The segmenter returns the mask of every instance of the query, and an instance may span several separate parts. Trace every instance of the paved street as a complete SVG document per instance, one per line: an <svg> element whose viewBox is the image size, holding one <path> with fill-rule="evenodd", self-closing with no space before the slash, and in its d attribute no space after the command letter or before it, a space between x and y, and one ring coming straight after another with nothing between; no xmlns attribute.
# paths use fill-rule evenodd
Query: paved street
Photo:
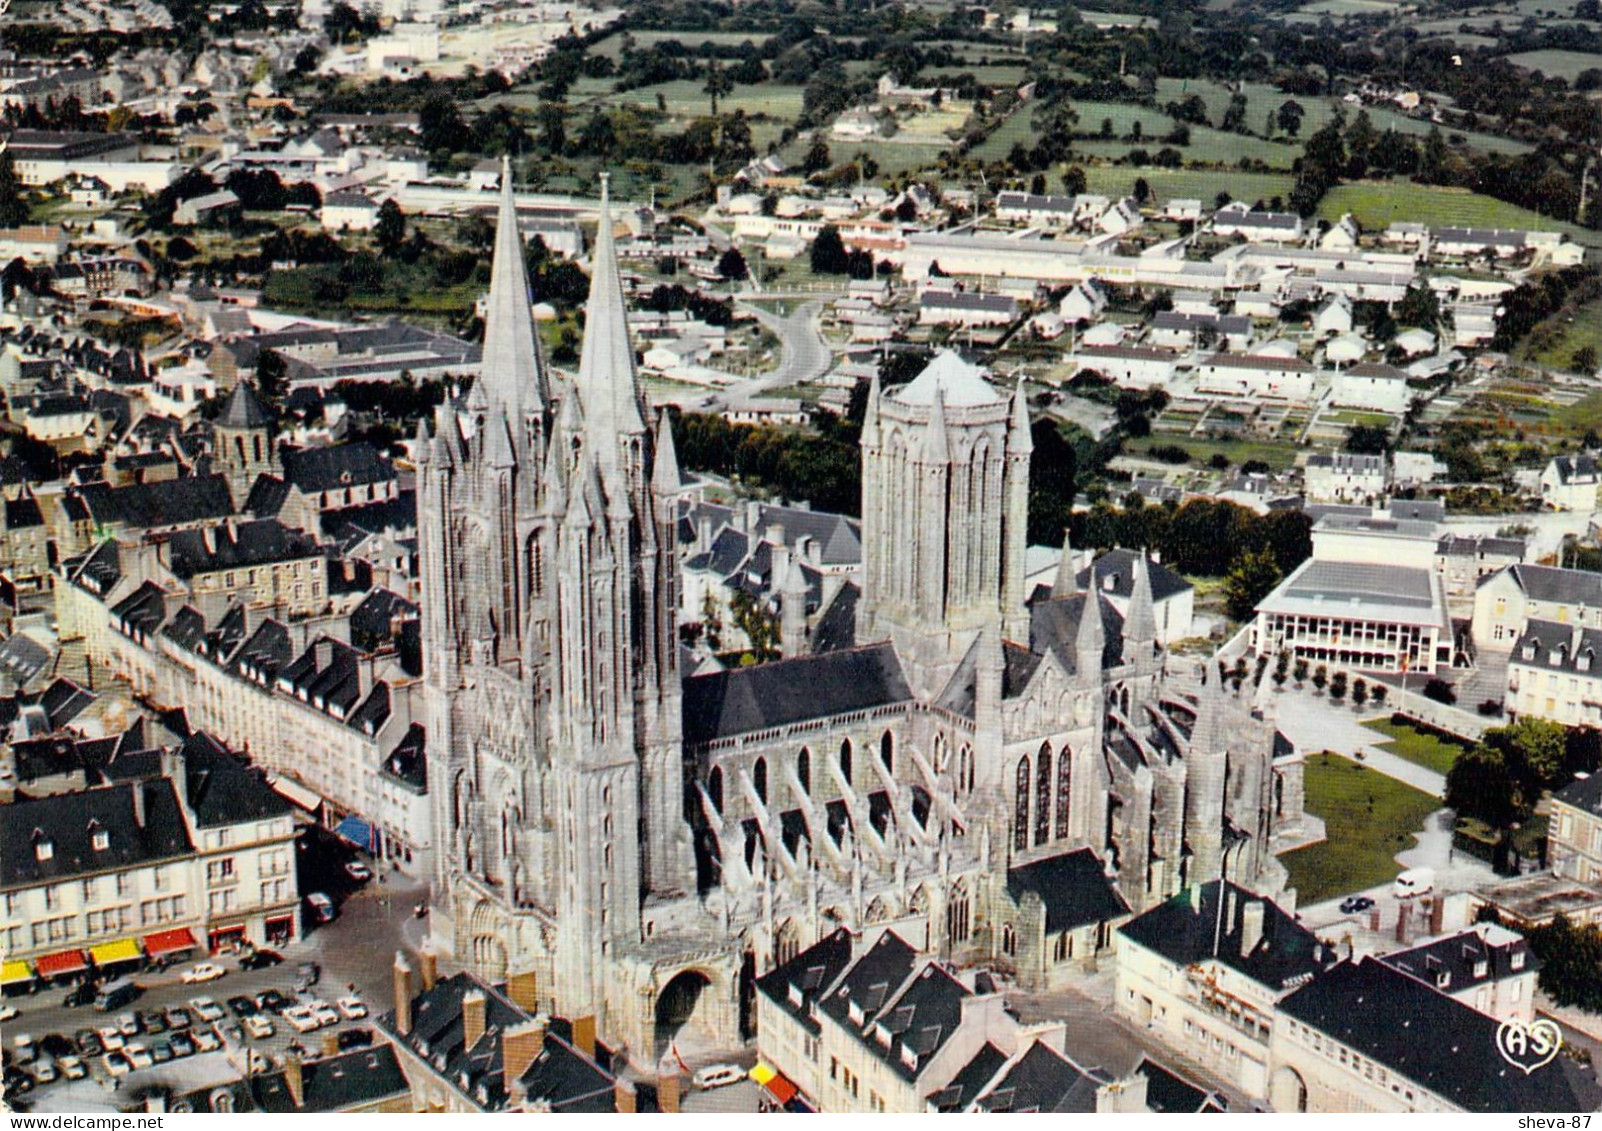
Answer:
<svg viewBox="0 0 1602 1131"><path fill-rule="evenodd" d="M780 340L781 362L774 370L720 391L715 399L720 403L731 403L757 396L774 389L816 380L828 371L833 361L833 355L819 328L823 300L805 301L787 300L789 314L781 316L759 306L741 304L741 310L754 315L759 323Z"/></svg>
<svg viewBox="0 0 1602 1131"><path fill-rule="evenodd" d="M413 917L413 905L425 895L425 888L389 872L384 883L375 880L346 900L339 919L312 932L307 939L282 949L284 964L260 971L239 971L237 958L217 959L229 974L205 985L184 985L179 976L192 962L161 973L134 976L146 991L127 1008L129 1012L187 1004L192 997L207 996L224 1006L229 997L253 994L274 987L292 996L297 964L310 961L320 963L323 973L315 992L329 1003L346 994L352 982L374 1016L391 1008L393 956L397 947L417 948L425 937L426 921ZM114 1109L153 1085L193 1089L240 1076L238 1050L227 1049L155 1065L122 1078L115 1090L99 1058L89 1063L91 1075L83 1081L57 1083L33 1090L26 1098L38 1112L76 1112ZM120 1011L100 1014L91 1007L63 1008L66 988L51 988L36 995L9 999L22 1013L3 1027L9 1045L20 1032L40 1038L49 1033L75 1034L78 1030L110 1024ZM295 1038L313 1054L322 1048L325 1035L354 1027L371 1027L372 1017L301 1035L274 1016L275 1037L253 1044L276 1059ZM133 1038L147 1045L170 1034Z"/></svg>
<svg viewBox="0 0 1602 1131"><path fill-rule="evenodd" d="M1305 754L1327 750L1355 759L1360 752L1364 764L1381 773L1438 797L1445 796L1445 780L1443 775L1380 748L1376 743L1386 741L1382 735L1361 725L1363 718L1390 717L1387 711L1355 713L1351 707L1333 705L1327 698L1316 696L1310 690L1296 691L1288 684L1284 692L1275 692L1270 682L1265 679L1263 695L1275 697L1278 712L1277 723L1281 731Z"/></svg>

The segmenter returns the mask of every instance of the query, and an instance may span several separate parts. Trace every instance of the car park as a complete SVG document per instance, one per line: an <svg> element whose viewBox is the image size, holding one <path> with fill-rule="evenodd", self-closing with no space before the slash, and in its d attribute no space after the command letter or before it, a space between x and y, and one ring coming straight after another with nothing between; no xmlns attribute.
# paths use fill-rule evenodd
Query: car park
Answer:
<svg viewBox="0 0 1602 1131"><path fill-rule="evenodd" d="M231 1012L238 1018L244 1018L254 1015L258 1010L254 1001L246 995L237 995L228 999L226 1004Z"/></svg>
<svg viewBox="0 0 1602 1131"><path fill-rule="evenodd" d="M103 1062L106 1073L114 1078L126 1075L132 1071L132 1064L123 1052L114 1050L106 1054Z"/></svg>
<svg viewBox="0 0 1602 1131"><path fill-rule="evenodd" d="M283 957L275 951L268 949L258 949L241 958L239 963L241 970L257 970L269 968L283 963Z"/></svg>
<svg viewBox="0 0 1602 1131"><path fill-rule="evenodd" d="M103 1054L105 1050L101 1039L94 1029L82 1029L75 1034L75 1042L78 1054L83 1057L88 1058L97 1057Z"/></svg>
<svg viewBox="0 0 1602 1131"><path fill-rule="evenodd" d="M207 1022L217 1021L226 1015L224 1010L214 999L204 996L189 999L189 1007L200 1021Z"/></svg>
<svg viewBox="0 0 1602 1131"><path fill-rule="evenodd" d="M214 1032L206 1028L198 1028L192 1031L192 1038L198 1052L212 1052L222 1047L222 1041Z"/></svg>
<svg viewBox="0 0 1602 1131"><path fill-rule="evenodd" d="M276 1031L271 1021L264 1016L257 1014L244 1018L244 1027L253 1039L261 1040L270 1039L275 1035Z"/></svg>
<svg viewBox="0 0 1602 1131"><path fill-rule="evenodd" d="M361 999L353 995L349 995L339 998L335 1004L339 1012L346 1020L357 1020L368 1016L368 1008Z"/></svg>
<svg viewBox="0 0 1602 1131"><path fill-rule="evenodd" d="M174 1059L174 1054L169 1042L165 1040L157 1040L151 1043L151 1055L156 1063L165 1063Z"/></svg>
<svg viewBox="0 0 1602 1131"><path fill-rule="evenodd" d="M175 1058L181 1058L193 1055L196 1051L195 1041L186 1033L180 1032L174 1034L168 1041L170 1047Z"/></svg>
<svg viewBox="0 0 1602 1131"><path fill-rule="evenodd" d="M135 1042L127 1045L123 1052L135 1069L151 1067L155 1063L148 1047L142 1043Z"/></svg>
<svg viewBox="0 0 1602 1131"><path fill-rule="evenodd" d="M113 1025L100 1027L98 1034L104 1049L109 1051L121 1049L125 1045L125 1040L119 1029Z"/></svg>
<svg viewBox="0 0 1602 1131"><path fill-rule="evenodd" d="M188 1010L181 1006L173 1006L166 1009L165 1016L168 1028L175 1031L181 1031L190 1028L194 1021Z"/></svg>
<svg viewBox="0 0 1602 1131"><path fill-rule="evenodd" d="M81 1079L87 1075L87 1067L80 1056L69 1055L59 1059L56 1063L62 1075L69 1081Z"/></svg>
<svg viewBox="0 0 1602 1131"><path fill-rule="evenodd" d="M696 1071L691 1079L697 1089L710 1090L734 1084L746 1078L747 1074L745 1070L733 1064L718 1064L705 1067Z"/></svg>
<svg viewBox="0 0 1602 1131"><path fill-rule="evenodd" d="M138 1036L141 1031L141 1026L137 1017L132 1013L125 1013L118 1016L116 1020L117 1027L124 1037L131 1037Z"/></svg>
<svg viewBox="0 0 1602 1131"><path fill-rule="evenodd" d="M224 976L227 972L223 967L215 963L205 962L198 964L182 973L181 980L187 984L197 984L211 981Z"/></svg>

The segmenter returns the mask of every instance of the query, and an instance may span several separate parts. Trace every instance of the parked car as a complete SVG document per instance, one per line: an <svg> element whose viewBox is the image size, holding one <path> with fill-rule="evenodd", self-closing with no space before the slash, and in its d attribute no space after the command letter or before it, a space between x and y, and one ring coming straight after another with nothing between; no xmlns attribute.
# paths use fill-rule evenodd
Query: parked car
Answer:
<svg viewBox="0 0 1602 1131"><path fill-rule="evenodd" d="M282 1013L282 1019L300 1033L310 1032L316 1030L320 1024L310 1007L297 1005L286 1009Z"/></svg>
<svg viewBox="0 0 1602 1131"><path fill-rule="evenodd" d="M239 964L241 969L246 971L265 969L281 964L283 960L282 955L275 951L268 949L258 949L241 958Z"/></svg>
<svg viewBox="0 0 1602 1131"><path fill-rule="evenodd" d="M258 1010L256 1004L250 997L243 995L237 995L228 999L227 1004L230 1011L238 1018L244 1018L254 1015Z"/></svg>
<svg viewBox="0 0 1602 1131"><path fill-rule="evenodd" d="M368 1008L358 997L349 995L338 998L336 1005L341 1015L347 1020L357 1020L368 1016Z"/></svg>
<svg viewBox="0 0 1602 1131"><path fill-rule="evenodd" d="M60 1074L55 1061L51 1059L41 1059L33 1064L30 1070L37 1085L44 1085L52 1083L58 1079Z"/></svg>
<svg viewBox="0 0 1602 1131"><path fill-rule="evenodd" d="M207 1028L197 1028L191 1032L196 1049L201 1052L210 1052L222 1048L222 1042L214 1032Z"/></svg>
<svg viewBox="0 0 1602 1131"><path fill-rule="evenodd" d="M74 1055L69 1055L59 1059L56 1063L62 1074L68 1081L82 1079L87 1075L87 1067L80 1056Z"/></svg>
<svg viewBox="0 0 1602 1131"><path fill-rule="evenodd" d="M216 1021L226 1016L224 1009L212 998L204 996L198 996L189 1000L189 1007L202 1022L211 1022Z"/></svg>
<svg viewBox="0 0 1602 1131"><path fill-rule="evenodd" d="M211 962L202 962L183 972L180 979L187 984L197 984L211 981L224 976L227 972L222 966Z"/></svg>
<svg viewBox="0 0 1602 1131"><path fill-rule="evenodd" d="M144 1032L152 1035L162 1033L168 1028L165 1015L160 1009L150 1009L139 1012L137 1016Z"/></svg>
<svg viewBox="0 0 1602 1131"><path fill-rule="evenodd" d="M320 980L321 969L319 964L311 962L301 964L297 969L296 989L317 985Z"/></svg>
<svg viewBox="0 0 1602 1131"><path fill-rule="evenodd" d="M3 1078L3 1085L4 1093L8 1096L18 1095L31 1091L37 1085L32 1075L15 1066L8 1066L4 1069Z"/></svg>
<svg viewBox="0 0 1602 1131"><path fill-rule="evenodd" d="M187 1033L177 1032L168 1041L175 1058L183 1058L192 1055L197 1051L194 1041Z"/></svg>
<svg viewBox="0 0 1602 1131"><path fill-rule="evenodd" d="M341 1019L339 1011L325 1001L318 1000L310 1003L309 1008L320 1026L330 1026L339 1024Z"/></svg>
<svg viewBox="0 0 1602 1131"><path fill-rule="evenodd" d="M128 978L120 978L98 988L94 1001L94 1008L101 1012L109 1012L120 1009L136 1000L142 992L142 988Z"/></svg>
<svg viewBox="0 0 1602 1131"><path fill-rule="evenodd" d="M1347 914L1357 913L1370 909L1376 904L1372 898L1365 896L1352 896L1343 901L1340 905L1340 912Z"/></svg>
<svg viewBox="0 0 1602 1131"><path fill-rule="evenodd" d="M718 1064L705 1067L695 1072L692 1078L694 1086L703 1090L710 1090L734 1084L746 1078L747 1074L745 1070L733 1064Z"/></svg>
<svg viewBox="0 0 1602 1131"><path fill-rule="evenodd" d="M276 1031L271 1021L264 1016L258 1014L249 1016L244 1019L244 1027L253 1039L262 1040L270 1039L275 1036Z"/></svg>
<svg viewBox="0 0 1602 1131"><path fill-rule="evenodd" d="M75 1037L78 1055L87 1058L99 1057L105 1051L103 1043L98 1034L92 1029L87 1029L78 1030Z"/></svg>
<svg viewBox="0 0 1602 1131"><path fill-rule="evenodd" d="M371 1029L355 1027L342 1030L337 1036L337 1048L342 1051L353 1048L372 1046L374 1035Z"/></svg>
<svg viewBox="0 0 1602 1131"><path fill-rule="evenodd" d="M154 1041L151 1045L151 1055L156 1063L166 1063L174 1059L174 1053L169 1042L163 1039Z"/></svg>
<svg viewBox="0 0 1602 1131"><path fill-rule="evenodd" d="M112 1051L106 1054L103 1062L107 1074L113 1077L119 1077L129 1074L133 1069L132 1064L124 1053L120 1051Z"/></svg>
<svg viewBox="0 0 1602 1131"><path fill-rule="evenodd" d="M0 1005L0 1023L12 1020L20 1015L20 1011L16 1007L8 1005Z"/></svg>
<svg viewBox="0 0 1602 1131"><path fill-rule="evenodd" d="M127 1045L123 1052L135 1069L151 1067L154 1063L154 1059L148 1047L142 1043L135 1042Z"/></svg>
<svg viewBox="0 0 1602 1131"><path fill-rule="evenodd" d="M293 1004L292 999L275 988L270 988L255 995L254 1002L259 1010L277 1013Z"/></svg>
<svg viewBox="0 0 1602 1131"><path fill-rule="evenodd" d="M1434 869L1421 867L1406 870L1397 876L1393 884L1393 896L1398 899L1409 899L1432 891L1435 884L1436 874Z"/></svg>
<svg viewBox="0 0 1602 1131"><path fill-rule="evenodd" d="M309 915L314 923L325 924L333 921L337 916L337 908L330 897L322 892L312 892L305 897Z"/></svg>
<svg viewBox="0 0 1602 1131"><path fill-rule="evenodd" d="M352 879L359 883L368 883L373 877L373 872L366 864L358 860L353 860L344 864L344 871Z"/></svg>
<svg viewBox="0 0 1602 1131"><path fill-rule="evenodd" d="M181 1006L173 1006L166 1009L165 1016L169 1030L180 1031L190 1028L194 1021L188 1010Z"/></svg>
<svg viewBox="0 0 1602 1131"><path fill-rule="evenodd" d="M125 1013L117 1016L116 1023L119 1031L126 1037L138 1036L141 1032L141 1027L138 1018L132 1013Z"/></svg>
<svg viewBox="0 0 1602 1131"><path fill-rule="evenodd" d="M20 1064L28 1064L37 1058L38 1052L34 1038L29 1033L17 1033L13 1039L13 1055L16 1062Z"/></svg>
<svg viewBox="0 0 1602 1131"><path fill-rule="evenodd" d="M100 1027L98 1034L104 1049L109 1051L121 1049L126 1042L118 1028L113 1025Z"/></svg>

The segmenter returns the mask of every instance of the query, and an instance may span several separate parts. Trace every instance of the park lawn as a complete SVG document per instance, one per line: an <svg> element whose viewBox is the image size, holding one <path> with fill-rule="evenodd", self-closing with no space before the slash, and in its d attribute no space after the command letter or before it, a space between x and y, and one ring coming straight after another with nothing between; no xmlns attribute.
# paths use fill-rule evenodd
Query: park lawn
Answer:
<svg viewBox="0 0 1602 1131"><path fill-rule="evenodd" d="M1423 222L1435 226L1472 226L1563 231L1577 242L1595 246L1602 242L1602 233L1582 229L1490 197L1460 190L1400 181L1365 181L1335 186L1321 200L1318 215L1332 222L1350 211L1365 229L1382 230L1393 222Z"/></svg>
<svg viewBox="0 0 1602 1131"><path fill-rule="evenodd" d="M1386 719L1364 722L1365 727L1387 736L1391 741L1375 743L1378 747L1414 763L1444 775L1449 772L1456 759L1466 748L1464 744L1443 739L1405 724Z"/></svg>
<svg viewBox="0 0 1602 1131"><path fill-rule="evenodd" d="M1307 905L1388 882L1403 870L1393 857L1415 845L1414 834L1422 829L1427 816L1441 806L1439 799L1343 757L1326 752L1308 757L1305 772L1305 808L1325 821L1327 840L1279 857L1290 873L1290 885L1296 889L1299 905Z"/></svg>

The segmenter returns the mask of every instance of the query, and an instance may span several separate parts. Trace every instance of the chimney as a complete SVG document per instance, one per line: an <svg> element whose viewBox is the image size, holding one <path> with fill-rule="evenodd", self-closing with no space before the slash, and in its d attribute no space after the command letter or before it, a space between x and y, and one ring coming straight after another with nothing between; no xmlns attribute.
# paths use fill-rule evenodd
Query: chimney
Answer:
<svg viewBox="0 0 1602 1131"><path fill-rule="evenodd" d="M1395 940L1399 943L1406 943L1408 934L1409 917L1413 907L1408 903L1402 903L1400 907L1395 930Z"/></svg>
<svg viewBox="0 0 1602 1131"><path fill-rule="evenodd" d="M789 577L791 558L791 551L788 545L779 538L773 538L771 542L770 560L771 564L769 587L770 592L777 593L782 592Z"/></svg>
<svg viewBox="0 0 1602 1131"><path fill-rule="evenodd" d="M422 991L426 993L433 989L438 979L438 956L432 940L426 940L419 951L419 963Z"/></svg>
<svg viewBox="0 0 1602 1131"><path fill-rule="evenodd" d="M634 1084L630 1081L622 1077L617 1077L614 1083L614 1096L615 1110L619 1113L632 1114L637 1112L636 1091Z"/></svg>
<svg viewBox="0 0 1602 1131"><path fill-rule="evenodd" d="M473 1048L484 1034L486 1022L486 998L481 990L473 989L463 995L461 1004L462 1010L463 1044L464 1051Z"/></svg>
<svg viewBox="0 0 1602 1131"><path fill-rule="evenodd" d="M1243 921L1240 945L1242 958L1249 957L1255 950L1263 937L1265 913L1265 906L1262 900L1254 900L1245 904L1243 911Z"/></svg>
<svg viewBox="0 0 1602 1131"><path fill-rule="evenodd" d="M1381 908L1377 905L1370 910L1369 921L1369 929L1376 933L1380 930L1381 924Z"/></svg>
<svg viewBox="0 0 1602 1131"><path fill-rule="evenodd" d="M402 951L397 951L393 968L393 984L395 1003L395 1025L397 1033L403 1036L409 1034L412 1028L413 970Z"/></svg>
<svg viewBox="0 0 1602 1131"><path fill-rule="evenodd" d="M131 785L131 795L134 819L137 826L142 829L146 826L145 795L145 782L141 780L135 780Z"/></svg>
<svg viewBox="0 0 1602 1131"><path fill-rule="evenodd" d="M1224 911L1224 929L1228 931L1233 929L1236 919L1236 909L1237 901L1235 889L1222 879L1219 880L1220 886L1226 893Z"/></svg>
<svg viewBox="0 0 1602 1131"><path fill-rule="evenodd" d="M318 640L314 646L314 661L316 670L320 672L328 668L332 660L332 651L333 645L332 641L325 637Z"/></svg>
<svg viewBox="0 0 1602 1131"><path fill-rule="evenodd" d="M284 1053L283 1068L283 1077L294 1105L297 1109L303 1107L303 1082L301 1057L299 1052L291 1050Z"/></svg>
<svg viewBox="0 0 1602 1131"><path fill-rule="evenodd" d="M804 535L797 539L796 550L803 560L813 565L819 565L820 556L817 539L809 535Z"/></svg>
<svg viewBox="0 0 1602 1131"><path fill-rule="evenodd" d="M572 1044L587 1056L594 1059L596 1048L596 1020L592 1013L572 1020Z"/></svg>
<svg viewBox="0 0 1602 1131"><path fill-rule="evenodd" d="M748 500L745 505L745 532L752 537L756 537L761 525L761 504L754 500Z"/></svg>
<svg viewBox="0 0 1602 1131"><path fill-rule="evenodd" d="M538 1011L537 996L537 975L531 970L525 972L509 975L506 987L506 995L518 1007L530 1013Z"/></svg>
<svg viewBox="0 0 1602 1131"><path fill-rule="evenodd" d="M339 1033L331 1029L324 1033L322 1043L322 1056L328 1058L336 1056L339 1051Z"/></svg>
<svg viewBox="0 0 1602 1131"><path fill-rule="evenodd" d="M658 1084L658 1099L660 1112L668 1114L676 1114L680 1112L681 1077L674 1067L666 1066L659 1066L659 1074L663 1067L668 1067L668 1071L659 1075Z"/></svg>
<svg viewBox="0 0 1602 1131"><path fill-rule="evenodd" d="M507 1027L502 1035L504 1079L509 1087L523 1075L534 1062L543 1049L549 1019L544 1013L533 1018Z"/></svg>
<svg viewBox="0 0 1602 1131"><path fill-rule="evenodd" d="M697 528L697 551L705 551L711 548L713 536L713 528L711 516L707 514L703 514L698 517Z"/></svg>
<svg viewBox="0 0 1602 1131"><path fill-rule="evenodd" d="M1445 917L1445 900L1438 895L1431 896L1430 917L1430 925L1429 930L1432 935L1438 935L1443 933Z"/></svg>

